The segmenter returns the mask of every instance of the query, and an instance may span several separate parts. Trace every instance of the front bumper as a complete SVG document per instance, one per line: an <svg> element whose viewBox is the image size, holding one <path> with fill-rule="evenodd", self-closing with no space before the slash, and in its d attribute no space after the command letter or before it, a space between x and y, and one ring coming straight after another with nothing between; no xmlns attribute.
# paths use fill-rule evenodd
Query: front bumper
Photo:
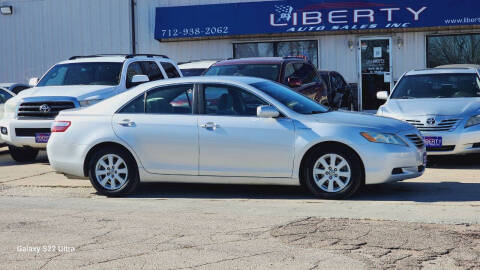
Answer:
<svg viewBox="0 0 480 270"><path fill-rule="evenodd" d="M30 147L40 149L46 149L46 143L35 143L35 135L17 136L17 129L27 129L31 134L38 133L46 133L45 131L50 129L52 124L53 120L29 120L7 119L4 120L0 121L0 127L4 127L7 128L8 134L4 134L0 133L0 143L2 140L7 144L18 147Z"/></svg>
<svg viewBox="0 0 480 270"><path fill-rule="evenodd" d="M480 125L467 128L459 127L452 131L446 132L422 132L422 136L431 136L442 137L442 147L436 148L427 148L428 155L458 155L476 153L480 153Z"/></svg>
<svg viewBox="0 0 480 270"><path fill-rule="evenodd" d="M426 165L426 151L425 147L418 148L404 135L416 134L420 136L417 130L411 130L411 131L398 134L409 146L405 146L379 143L369 143L364 147L361 148L360 155L364 164L365 170L365 184L378 184L399 181L419 177L424 173Z"/></svg>

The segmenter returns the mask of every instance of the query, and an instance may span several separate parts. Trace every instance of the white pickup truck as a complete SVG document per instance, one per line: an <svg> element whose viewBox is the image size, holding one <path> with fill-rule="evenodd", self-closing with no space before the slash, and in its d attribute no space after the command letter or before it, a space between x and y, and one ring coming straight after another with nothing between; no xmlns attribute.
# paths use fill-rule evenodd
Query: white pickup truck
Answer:
<svg viewBox="0 0 480 270"><path fill-rule="evenodd" d="M36 86L23 91L5 103L3 117L0 121L0 139L9 145L9 152L13 159L19 162L34 161L40 149L45 149L50 135L51 124L59 111L92 105L100 101L123 92L144 82L169 78L182 77L182 73L175 62L163 55L137 54L135 55L107 55L75 56L66 61L61 62L53 66L40 80L32 78L29 83Z"/></svg>

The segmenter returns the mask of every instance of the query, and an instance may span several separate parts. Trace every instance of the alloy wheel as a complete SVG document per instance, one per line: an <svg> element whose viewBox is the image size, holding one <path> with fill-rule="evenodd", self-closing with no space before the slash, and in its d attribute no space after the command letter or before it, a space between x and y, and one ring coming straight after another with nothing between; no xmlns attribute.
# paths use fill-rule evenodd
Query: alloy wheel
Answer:
<svg viewBox="0 0 480 270"><path fill-rule="evenodd" d="M119 189L124 186L127 181L128 177L128 168L126 163L120 156L113 154L106 154L99 159L96 164L95 169L95 173L97 182L104 188L108 190L115 190Z"/></svg>
<svg viewBox="0 0 480 270"><path fill-rule="evenodd" d="M345 158L337 154L328 153L322 156L316 161L313 170L313 174L314 180L317 186L325 192L334 193L341 191L350 183L351 178L352 174L350 166Z"/></svg>

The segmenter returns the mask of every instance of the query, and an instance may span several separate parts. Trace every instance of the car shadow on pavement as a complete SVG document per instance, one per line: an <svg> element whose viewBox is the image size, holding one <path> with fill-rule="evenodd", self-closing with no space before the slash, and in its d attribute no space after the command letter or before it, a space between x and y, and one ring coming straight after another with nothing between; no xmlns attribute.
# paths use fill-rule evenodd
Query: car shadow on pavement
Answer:
<svg viewBox="0 0 480 270"><path fill-rule="evenodd" d="M428 182L401 182L377 185L372 185L366 186L359 192L350 198L350 200L367 201L382 201L427 202L480 202L480 181L477 183L466 183L446 181L434 183Z"/></svg>
<svg viewBox="0 0 480 270"><path fill-rule="evenodd" d="M155 198L162 199L177 198L200 199L231 199L284 200L313 200L317 199L302 187L294 186L260 185L238 185L216 184L161 183L142 183L134 194L127 196L130 198ZM444 182L438 183L416 182L402 182L378 185L372 185L364 187L356 194L347 200L351 201L376 201L431 202L476 202L480 201L480 181L477 183Z"/></svg>
<svg viewBox="0 0 480 270"><path fill-rule="evenodd" d="M181 183L142 183L134 194L127 196L134 198L187 198L210 199L314 199L314 197L301 187L297 186L265 185L250 185L228 184L203 184Z"/></svg>
<svg viewBox="0 0 480 270"><path fill-rule="evenodd" d="M480 155L478 154L471 155L457 156L432 156L428 158L428 164L427 168L450 169L480 169Z"/></svg>

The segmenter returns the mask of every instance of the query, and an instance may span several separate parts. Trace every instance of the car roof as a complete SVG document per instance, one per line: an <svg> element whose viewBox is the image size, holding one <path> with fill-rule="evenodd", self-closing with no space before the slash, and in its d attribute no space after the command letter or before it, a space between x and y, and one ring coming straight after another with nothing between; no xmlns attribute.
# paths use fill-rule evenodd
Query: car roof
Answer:
<svg viewBox="0 0 480 270"><path fill-rule="evenodd" d="M106 62L121 63L125 62L126 59L125 56L102 56L100 57L86 57L78 58L70 60L59 62L59 64L82 63L89 62Z"/></svg>
<svg viewBox="0 0 480 270"><path fill-rule="evenodd" d="M280 64L287 61L306 61L302 59L294 57L249 57L251 58L247 58L229 59L220 61L214 64L213 66L238 65L247 64Z"/></svg>
<svg viewBox="0 0 480 270"><path fill-rule="evenodd" d="M141 85L143 89L143 85L147 88L157 85L160 86L175 83L206 83L204 82L213 83L225 83L238 82L246 84L250 84L259 82L268 81L268 80L260 78L255 77L241 76L191 76L193 77L188 77L174 78L166 80L151 82L146 83Z"/></svg>
<svg viewBox="0 0 480 270"><path fill-rule="evenodd" d="M474 64L453 64L449 65L445 65L434 67L437 68L467 68L480 69L480 65Z"/></svg>
<svg viewBox="0 0 480 270"><path fill-rule="evenodd" d="M180 69L197 69L208 68L213 64L214 64L219 61L217 60L203 60L199 61L195 61L184 63L178 65Z"/></svg>
<svg viewBox="0 0 480 270"><path fill-rule="evenodd" d="M118 54L120 55L103 55L81 56L74 56L67 60L57 63L60 64L81 63L90 62L94 63L95 62L121 63L122 63L129 59L142 60L146 61L154 59L159 60L163 62L167 62L174 63L171 59L164 56L157 56L153 55L149 56L145 55L124 55Z"/></svg>
<svg viewBox="0 0 480 270"><path fill-rule="evenodd" d="M463 74L468 73L473 73L471 74L477 73L477 69L471 68L431 68L429 69L422 69L414 70L410 71L405 74L406 76L415 75L439 74L443 74L456 73L458 74L463 73Z"/></svg>

